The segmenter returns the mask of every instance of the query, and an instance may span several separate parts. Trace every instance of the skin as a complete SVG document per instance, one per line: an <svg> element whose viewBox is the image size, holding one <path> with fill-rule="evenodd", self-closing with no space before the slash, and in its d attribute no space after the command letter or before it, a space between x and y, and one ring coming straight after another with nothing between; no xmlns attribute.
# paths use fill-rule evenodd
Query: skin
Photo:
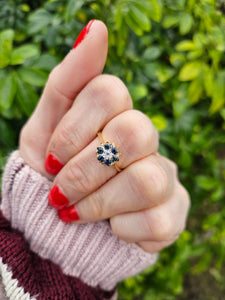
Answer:
<svg viewBox="0 0 225 300"><path fill-rule="evenodd" d="M84 223L109 219L114 234L128 242L135 242L148 252L156 252L173 243L184 229L190 202L188 193L179 181L176 164L158 153L159 137L157 132L149 118L139 111L133 109L131 98L127 89L121 80L114 76L101 74L107 57L108 37L107 29L101 21L94 21L89 32L81 43L75 49L71 50L62 62L51 73L40 100L34 112L22 130L20 138L20 152L25 161L34 169L53 181L53 188L56 184L69 201L69 206L75 204L80 220L76 223ZM101 144L97 136L97 131L102 131L102 135L105 141L114 142L119 149L121 156L118 165L123 171L119 174L114 167L107 167L100 164L96 158L96 148ZM54 155L64 166L60 172L54 177L45 170L45 160L49 154Z"/></svg>

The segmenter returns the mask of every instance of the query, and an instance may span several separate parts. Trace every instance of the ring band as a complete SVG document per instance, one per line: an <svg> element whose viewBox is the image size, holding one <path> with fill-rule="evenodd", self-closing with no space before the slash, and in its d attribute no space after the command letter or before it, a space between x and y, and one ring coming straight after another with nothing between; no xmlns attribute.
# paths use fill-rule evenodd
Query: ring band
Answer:
<svg viewBox="0 0 225 300"><path fill-rule="evenodd" d="M102 164L106 166L115 166L116 170L121 173L122 169L115 163L119 161L119 158L120 154L118 149L115 145L114 143L104 142L104 140L101 132L98 132L98 136L101 144L100 145L97 149L96 153L98 161Z"/></svg>

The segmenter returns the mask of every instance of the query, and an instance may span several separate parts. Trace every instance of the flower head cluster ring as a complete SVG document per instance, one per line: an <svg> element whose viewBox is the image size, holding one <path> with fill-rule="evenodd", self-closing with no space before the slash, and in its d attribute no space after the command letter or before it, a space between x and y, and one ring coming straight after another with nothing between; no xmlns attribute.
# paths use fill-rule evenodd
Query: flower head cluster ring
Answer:
<svg viewBox="0 0 225 300"><path fill-rule="evenodd" d="M96 153L98 161L102 164L106 166L111 166L115 165L116 168L120 173L121 169L115 163L119 161L119 158L120 154L118 149L115 145L114 143L104 142L101 133L98 133L101 143L99 147L97 147L97 149Z"/></svg>

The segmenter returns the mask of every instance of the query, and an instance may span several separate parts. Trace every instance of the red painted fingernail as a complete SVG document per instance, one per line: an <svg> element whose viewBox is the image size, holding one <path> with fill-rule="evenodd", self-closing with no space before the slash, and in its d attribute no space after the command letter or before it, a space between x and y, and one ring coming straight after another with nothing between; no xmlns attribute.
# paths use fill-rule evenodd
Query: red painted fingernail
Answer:
<svg viewBox="0 0 225 300"><path fill-rule="evenodd" d="M73 49L77 47L84 39L85 37L88 33L92 24L95 20L93 20L89 21L89 22L80 33L74 44Z"/></svg>
<svg viewBox="0 0 225 300"><path fill-rule="evenodd" d="M51 190L49 194L48 201L49 199L49 204L53 207L57 209L61 209L65 207L69 204L69 200L67 198L61 191L57 185L55 185Z"/></svg>
<svg viewBox="0 0 225 300"><path fill-rule="evenodd" d="M58 211L59 218L63 221L67 223L74 222L74 221L78 221L80 218L76 209L74 205L73 206L67 207Z"/></svg>
<svg viewBox="0 0 225 300"><path fill-rule="evenodd" d="M63 164L59 162L59 160L55 158L52 154L49 154L45 162L45 168L47 172L53 175L59 174L57 173L63 168Z"/></svg>

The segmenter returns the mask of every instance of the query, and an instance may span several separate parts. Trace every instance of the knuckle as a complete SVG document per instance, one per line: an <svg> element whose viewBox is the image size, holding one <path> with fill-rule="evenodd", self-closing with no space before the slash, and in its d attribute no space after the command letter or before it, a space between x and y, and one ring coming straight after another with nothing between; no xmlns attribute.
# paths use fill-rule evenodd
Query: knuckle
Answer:
<svg viewBox="0 0 225 300"><path fill-rule="evenodd" d="M90 190L91 186L91 181L90 181L85 168L81 165L78 163L73 162L67 166L65 174L66 178L65 177L66 182L69 182L72 187L73 190L77 193L83 194L87 194Z"/></svg>
<svg viewBox="0 0 225 300"><path fill-rule="evenodd" d="M134 191L139 199L139 201L142 201L142 205L147 208L158 204L166 197L170 188L169 180L166 172L160 166L160 168L154 164L150 164L149 162L144 159L143 161L138 163L131 171L129 175L130 184L134 190Z"/></svg>
<svg viewBox="0 0 225 300"><path fill-rule="evenodd" d="M178 167L176 163L175 162L168 159L165 160L169 163L168 164L170 169L171 169L173 175L174 174L176 178L178 175Z"/></svg>
<svg viewBox="0 0 225 300"><path fill-rule="evenodd" d="M112 231L114 234L115 235L119 238L125 240L125 236L123 232L123 228L121 226L121 222L119 222L119 216L114 216L114 217L110 219L110 223Z"/></svg>
<svg viewBox="0 0 225 300"><path fill-rule="evenodd" d="M33 131L34 127L30 124L29 125L29 120L23 127L20 133L19 140L20 148L38 149L40 149L40 144L38 139L34 136Z"/></svg>
<svg viewBox="0 0 225 300"><path fill-rule="evenodd" d="M61 63L54 67L54 68L49 75L47 83L43 93L45 93L46 89L47 86L49 90L50 88L50 91L54 91L60 98L64 98L65 100L69 100L69 108L71 103L70 101L72 100L73 101L75 97L74 93L68 90L68 88L64 87L66 86L61 84L61 75L60 77L61 71L61 67L62 69L65 62L66 56L63 61Z"/></svg>
<svg viewBox="0 0 225 300"><path fill-rule="evenodd" d="M90 209L92 216L94 216L95 219L98 220L104 219L104 210L103 199L96 194L98 193L93 193L95 194L90 195L89 201Z"/></svg>
<svg viewBox="0 0 225 300"><path fill-rule="evenodd" d="M48 80L49 82L53 82L54 83L55 78L56 78L60 68L60 64L59 64L53 68L49 75Z"/></svg>
<svg viewBox="0 0 225 300"><path fill-rule="evenodd" d="M91 97L89 98L95 99L98 105L108 113L116 110L116 111L120 110L121 111L132 108L132 103L131 98L127 89L123 82L118 78L112 75L103 74L105 75L100 75L93 79L87 87L87 90Z"/></svg>
<svg viewBox="0 0 225 300"><path fill-rule="evenodd" d="M171 187L171 183L169 179L167 171L158 163L156 161L150 165L148 169L149 169L149 176L148 174L149 181L151 186L154 191L154 193L158 198L162 200L163 199L167 196L172 189Z"/></svg>
<svg viewBox="0 0 225 300"><path fill-rule="evenodd" d="M141 164L140 164L134 168L132 168L130 172L128 174L128 179L130 186L131 187L139 202L139 205L141 205L141 207L146 208L150 206L151 192L149 187L149 183L147 179L146 178L146 168Z"/></svg>
<svg viewBox="0 0 225 300"><path fill-rule="evenodd" d="M137 197L139 202L141 206L147 208L159 204L166 196L170 188L169 180L167 174L163 169L158 167L154 164L150 164L146 159L138 163L133 166L128 173L128 180L133 191Z"/></svg>
<svg viewBox="0 0 225 300"><path fill-rule="evenodd" d="M173 219L169 214L163 213L158 212L156 216L153 218L148 218L148 216L146 214L145 220L152 236L155 241L159 242L171 240L171 239L174 235L174 224Z"/></svg>
<svg viewBox="0 0 225 300"><path fill-rule="evenodd" d="M190 196L188 192L184 187L184 186L180 184L181 193L181 197L183 201L185 206L184 206L187 212L189 211L191 205L191 201Z"/></svg>
<svg viewBox="0 0 225 300"><path fill-rule="evenodd" d="M171 165L171 167L175 175L177 176L178 172L178 167L176 163L172 161L170 161Z"/></svg>
<svg viewBox="0 0 225 300"><path fill-rule="evenodd" d="M65 152L65 149L70 149L72 153L77 153L77 152L79 148L79 144L76 142L75 144L75 141L80 141L81 140L79 136L78 135L78 131L73 128L73 129L66 126L62 126L53 136L53 138L49 147L51 152Z"/></svg>
<svg viewBox="0 0 225 300"><path fill-rule="evenodd" d="M158 148L158 134L149 118L141 112L134 110L130 110L125 112L123 117L120 121L115 124L115 132L118 132L122 139L128 136L129 138L129 145L127 145L127 152L130 149L134 150L141 156L149 154L154 151Z"/></svg>

